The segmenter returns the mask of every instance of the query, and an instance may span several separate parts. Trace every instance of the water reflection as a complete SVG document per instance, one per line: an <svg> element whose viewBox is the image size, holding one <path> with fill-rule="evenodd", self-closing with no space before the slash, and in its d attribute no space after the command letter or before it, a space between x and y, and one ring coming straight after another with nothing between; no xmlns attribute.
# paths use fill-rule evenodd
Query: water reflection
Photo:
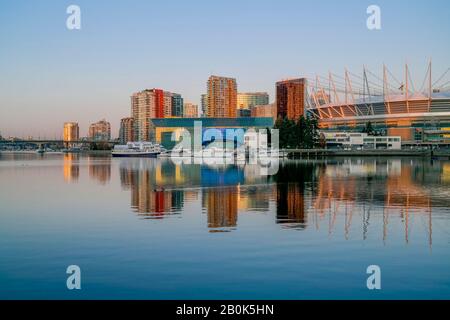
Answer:
<svg viewBox="0 0 450 320"><path fill-rule="evenodd" d="M63 162L63 166L64 180L69 183L77 182L78 181L80 168L79 167L79 155L77 154L64 154Z"/></svg>
<svg viewBox="0 0 450 320"><path fill-rule="evenodd" d="M98 157L92 156L88 158L89 176L100 184L105 185L109 183L111 178L111 158L107 157Z"/></svg>
<svg viewBox="0 0 450 320"><path fill-rule="evenodd" d="M229 232L238 229L240 215L249 213L273 215L273 222L283 229L300 231L309 230L324 231L329 237L336 236L346 239L357 238L365 240L372 236L386 242L392 232L396 235L400 227L405 243L411 242L413 228L425 228L415 234L431 246L433 239L433 215L437 210L440 215L447 210L450 200L450 163L446 161L430 161L426 159L385 159L381 158L345 159L331 159L324 161L286 161L280 164L279 172L273 177L260 176L258 167L243 163L228 165L208 165L176 163L169 160L125 159L119 160L88 158L89 178L105 185L111 180L111 166L118 165L121 188L130 194L130 207L142 219L161 219L171 217L183 217L187 204L192 203L189 210L203 211L206 215L206 224L210 232ZM79 178L79 159L77 155L64 155L64 179L69 182L76 182Z"/></svg>
<svg viewBox="0 0 450 320"><path fill-rule="evenodd" d="M170 167L170 162L164 163L139 159L127 159L120 162L120 179L123 190L131 190L131 208L142 217L147 218L163 218L168 215L176 214L180 214L184 206L185 191L181 190L166 190L168 186L174 183L181 183L180 177L179 168Z"/></svg>
<svg viewBox="0 0 450 320"><path fill-rule="evenodd" d="M212 229L213 232L228 231L237 226L238 208L238 197L237 188L228 187L223 189L208 189L203 194L203 207L207 209L208 223L208 227Z"/></svg>
<svg viewBox="0 0 450 320"><path fill-rule="evenodd" d="M305 198L306 188L313 188L311 182L315 179L314 167L312 164L306 163L287 163L280 166L278 173L274 178L276 182L277 197L276 200L276 208L277 222L288 228L302 229L307 227L307 216Z"/></svg>

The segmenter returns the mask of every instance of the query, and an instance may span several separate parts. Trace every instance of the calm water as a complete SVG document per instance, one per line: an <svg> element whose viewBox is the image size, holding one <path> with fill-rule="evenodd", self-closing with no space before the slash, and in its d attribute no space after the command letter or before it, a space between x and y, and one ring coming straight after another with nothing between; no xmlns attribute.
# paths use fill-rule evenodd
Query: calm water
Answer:
<svg viewBox="0 0 450 320"><path fill-rule="evenodd" d="M35 298L90 299L96 298L151 299L341 299L354 298L385 299L450 298L450 161L432 161L428 159L330 159L326 161L288 161L281 164L277 176L262 177L257 166L246 164L232 165L173 163L169 160L124 159L75 155L27 155L0 154L0 298ZM375 264L382 268L382 291L373 292L366 288L366 267ZM82 269L82 291L69 291L66 287L66 267L75 264Z"/></svg>

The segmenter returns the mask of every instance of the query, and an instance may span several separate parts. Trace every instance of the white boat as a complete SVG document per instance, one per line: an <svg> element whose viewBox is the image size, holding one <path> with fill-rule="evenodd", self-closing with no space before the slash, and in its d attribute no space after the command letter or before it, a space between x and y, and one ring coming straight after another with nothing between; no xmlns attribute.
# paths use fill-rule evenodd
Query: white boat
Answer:
<svg viewBox="0 0 450 320"><path fill-rule="evenodd" d="M112 157L139 157L156 158L161 152L161 146L157 144L154 144L150 142L129 142L125 145L116 145L112 152Z"/></svg>
<svg viewBox="0 0 450 320"><path fill-rule="evenodd" d="M166 149L163 147L161 147L161 152L158 156L158 157L163 158L169 158L171 156L171 152Z"/></svg>

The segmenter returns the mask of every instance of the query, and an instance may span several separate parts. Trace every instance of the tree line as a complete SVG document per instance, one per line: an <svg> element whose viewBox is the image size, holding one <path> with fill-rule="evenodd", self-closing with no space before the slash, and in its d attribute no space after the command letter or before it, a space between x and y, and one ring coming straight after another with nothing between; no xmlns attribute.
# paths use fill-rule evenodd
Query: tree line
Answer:
<svg viewBox="0 0 450 320"><path fill-rule="evenodd" d="M307 117L302 116L297 120L291 120L286 118L282 119L281 118L276 121L274 128L279 130L279 147L282 149L310 149L316 147L320 142L320 137L318 129L318 123L316 119L312 119Z"/></svg>

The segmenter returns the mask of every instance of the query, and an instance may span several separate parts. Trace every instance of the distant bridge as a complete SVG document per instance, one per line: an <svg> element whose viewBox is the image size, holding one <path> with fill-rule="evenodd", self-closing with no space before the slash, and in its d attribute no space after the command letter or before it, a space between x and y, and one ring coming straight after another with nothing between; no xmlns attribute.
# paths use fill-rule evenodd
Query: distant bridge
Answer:
<svg viewBox="0 0 450 320"><path fill-rule="evenodd" d="M25 139L3 139L5 140L0 140L0 144L28 144L26 143L33 144L41 145L48 144L87 144L108 143L106 144L115 145L120 143L116 141L109 141L87 140L79 140L69 141L54 139L29 139L31 140Z"/></svg>

